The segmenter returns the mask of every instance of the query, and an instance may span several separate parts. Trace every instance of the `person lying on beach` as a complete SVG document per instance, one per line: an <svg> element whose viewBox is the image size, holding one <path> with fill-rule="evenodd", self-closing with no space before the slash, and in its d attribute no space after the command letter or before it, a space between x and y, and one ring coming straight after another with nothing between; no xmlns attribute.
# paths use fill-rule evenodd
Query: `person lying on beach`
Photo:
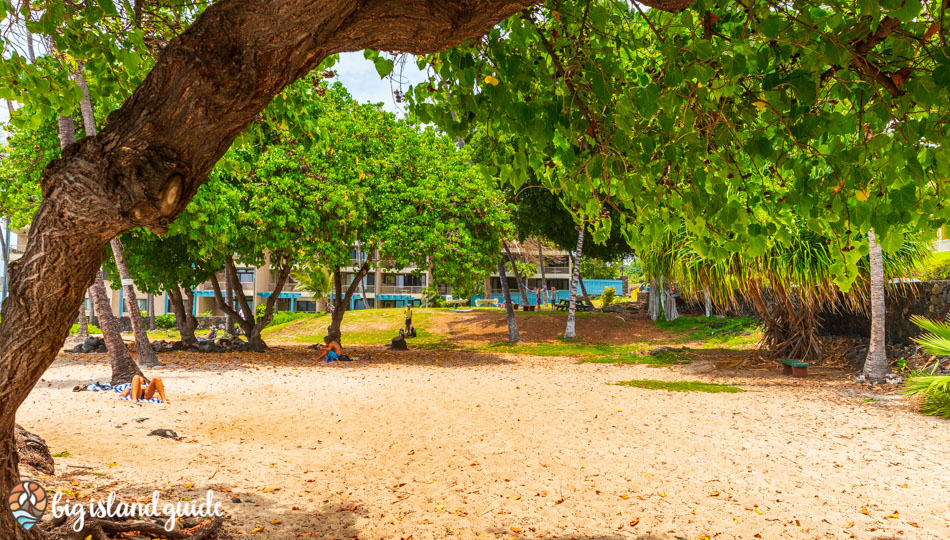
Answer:
<svg viewBox="0 0 950 540"><path fill-rule="evenodd" d="M141 376L137 375L132 378L132 382L113 387L117 392L121 392L119 399L125 401L148 401L158 403L168 403L161 378L156 376L150 382ZM154 396L158 394L158 399Z"/></svg>
<svg viewBox="0 0 950 540"><path fill-rule="evenodd" d="M324 344L317 349L319 352L315 360L319 361L325 357L327 362L330 362L340 357L343 353L340 343L334 340L331 340L329 336L324 337Z"/></svg>

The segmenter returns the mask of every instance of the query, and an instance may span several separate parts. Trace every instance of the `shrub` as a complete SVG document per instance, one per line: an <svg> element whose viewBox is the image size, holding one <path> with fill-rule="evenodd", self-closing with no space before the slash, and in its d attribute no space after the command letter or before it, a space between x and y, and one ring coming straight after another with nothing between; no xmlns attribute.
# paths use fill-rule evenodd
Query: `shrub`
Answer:
<svg viewBox="0 0 950 540"><path fill-rule="evenodd" d="M87 324L89 334L100 334L102 333L101 329L94 325ZM70 330L70 334L74 334L78 335L80 332L80 325L77 323L72 326Z"/></svg>
<svg viewBox="0 0 950 540"><path fill-rule="evenodd" d="M921 411L926 415L939 416L950 418L950 376L931 375L913 377L908 379L905 391L908 395L917 395L922 397ZM950 354L950 323L931 320L915 316L910 320L927 332L915 340L927 352L935 356L945 356Z"/></svg>
<svg viewBox="0 0 950 540"><path fill-rule="evenodd" d="M616 294L615 288L610 286L604 288L602 295L603 305L605 307L610 305L614 301Z"/></svg>
<svg viewBox="0 0 950 540"><path fill-rule="evenodd" d="M165 313L167 314L157 316L155 317L156 327L163 329L172 329L176 327L176 319L174 313Z"/></svg>

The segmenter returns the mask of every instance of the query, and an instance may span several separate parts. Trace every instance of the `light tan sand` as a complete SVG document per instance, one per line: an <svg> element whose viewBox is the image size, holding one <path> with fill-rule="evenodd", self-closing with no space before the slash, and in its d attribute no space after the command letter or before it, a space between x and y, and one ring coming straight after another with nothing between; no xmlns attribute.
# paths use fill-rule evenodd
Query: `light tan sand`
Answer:
<svg viewBox="0 0 950 540"><path fill-rule="evenodd" d="M172 403L160 405L119 402L115 393L71 392L74 384L110 377L102 356L65 356L54 365L21 408L17 421L46 438L53 452L69 451L69 458L57 458L57 478L41 480L49 487L99 496L114 488L127 500L161 488L164 500L203 496L207 489L217 490L216 500L244 499L242 504L227 503L226 538L448 538L511 537L577 539L820 539L857 538L942 539L950 538L950 422L920 416L898 398L864 402L859 388L831 381L697 376L686 368L579 364L567 359L442 352L393 353L364 348L374 354L370 362L311 364L305 349L283 349L267 355L163 355L168 366L151 372L164 378ZM692 379L742 383L750 392L735 394L673 393L610 385L631 378ZM183 437L178 441L145 436L155 428L171 428Z"/></svg>

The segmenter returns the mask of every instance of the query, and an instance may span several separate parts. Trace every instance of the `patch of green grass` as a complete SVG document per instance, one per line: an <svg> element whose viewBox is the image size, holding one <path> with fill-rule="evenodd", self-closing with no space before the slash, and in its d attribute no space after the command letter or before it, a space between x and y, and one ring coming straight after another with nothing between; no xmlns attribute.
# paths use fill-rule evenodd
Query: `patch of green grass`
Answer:
<svg viewBox="0 0 950 540"><path fill-rule="evenodd" d="M89 334L101 334L102 332L100 328L95 325L87 324L87 330ZM70 329L70 334L76 335L80 333L80 326L78 323L74 323Z"/></svg>
<svg viewBox="0 0 950 540"><path fill-rule="evenodd" d="M754 318L744 317L680 317L673 321L660 320L655 323L660 328L685 334L680 340L685 341L704 341L708 344L723 345L735 345L746 344L756 342L756 337L752 334L759 329L759 323Z"/></svg>
<svg viewBox="0 0 950 540"><path fill-rule="evenodd" d="M56 454L53 454L52 457L57 458L63 458L70 457L70 453L68 451L64 451Z"/></svg>
<svg viewBox="0 0 950 540"><path fill-rule="evenodd" d="M613 384L655 390L663 390L681 392L731 393L745 392L745 390L734 385L728 385L713 383L709 383L690 381L663 381L644 379L634 379L634 380L618 382Z"/></svg>
<svg viewBox="0 0 950 540"><path fill-rule="evenodd" d="M607 356L584 357L579 361L583 363L596 363L611 364L630 365L634 364L653 365L673 365L689 363L684 360L685 355L680 353L663 353L655 356L630 354Z"/></svg>
<svg viewBox="0 0 950 540"><path fill-rule="evenodd" d="M147 335L150 340L180 340L180 333L176 330L158 330L156 331L151 331L147 332ZM202 333L198 331L198 335L205 335L207 332Z"/></svg>

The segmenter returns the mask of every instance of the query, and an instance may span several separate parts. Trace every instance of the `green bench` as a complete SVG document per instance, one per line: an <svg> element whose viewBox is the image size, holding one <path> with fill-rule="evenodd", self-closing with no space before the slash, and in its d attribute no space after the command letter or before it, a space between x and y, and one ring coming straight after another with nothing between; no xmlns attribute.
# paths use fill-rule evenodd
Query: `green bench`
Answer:
<svg viewBox="0 0 950 540"><path fill-rule="evenodd" d="M797 360L785 358L778 361L783 365L783 375L791 375L797 378L807 378L807 370L808 364Z"/></svg>

